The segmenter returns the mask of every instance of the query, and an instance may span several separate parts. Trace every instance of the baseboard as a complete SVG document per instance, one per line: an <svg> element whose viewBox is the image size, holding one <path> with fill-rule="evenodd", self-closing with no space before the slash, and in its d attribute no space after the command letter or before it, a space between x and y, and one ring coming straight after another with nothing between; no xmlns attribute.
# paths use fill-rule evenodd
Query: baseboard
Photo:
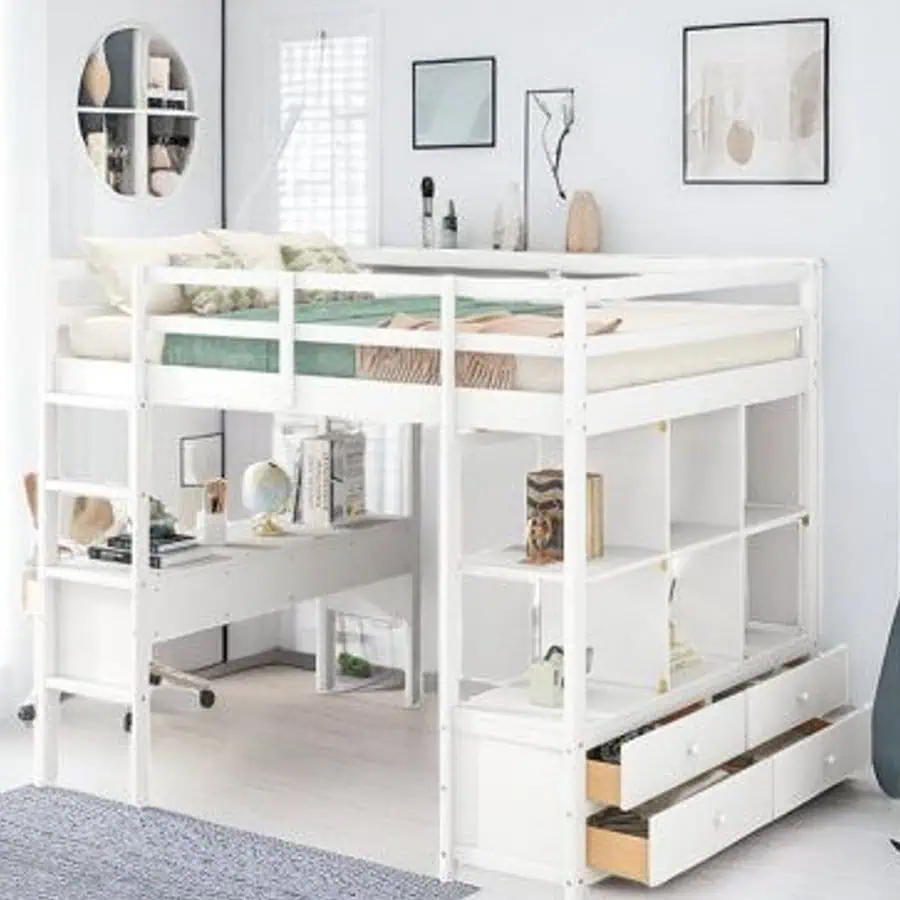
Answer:
<svg viewBox="0 0 900 900"><path fill-rule="evenodd" d="M314 672L316 668L316 654L279 648L274 648L263 652L217 664L197 670L195 674L201 677L213 680L267 667L288 667L310 672ZM373 677L396 677L402 689L405 674L402 669L372 665ZM428 694L437 694L438 679L436 672L425 672L423 676L423 691Z"/></svg>

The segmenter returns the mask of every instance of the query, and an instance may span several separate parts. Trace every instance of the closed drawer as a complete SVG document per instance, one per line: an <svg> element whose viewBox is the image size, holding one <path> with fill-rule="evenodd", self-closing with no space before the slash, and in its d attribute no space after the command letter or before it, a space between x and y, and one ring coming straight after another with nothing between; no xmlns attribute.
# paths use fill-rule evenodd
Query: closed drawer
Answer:
<svg viewBox="0 0 900 900"><path fill-rule="evenodd" d="M823 716L845 705L848 697L848 661L846 649L841 647L810 661L797 665L747 689L746 693L747 713L747 745L751 750L809 720Z"/></svg>
<svg viewBox="0 0 900 900"><path fill-rule="evenodd" d="M799 740L773 757L774 799L775 817L784 815L866 767L871 756L870 734L871 724L870 709L847 711L830 719L818 719L805 724L796 730L802 734Z"/></svg>
<svg viewBox="0 0 900 900"><path fill-rule="evenodd" d="M590 757L599 755L599 750L590 752L587 766L587 796L593 802L629 810L678 786L683 785L744 752L746 745L745 701L743 695L737 695L684 714L622 744L619 753L619 761L610 762Z"/></svg>
<svg viewBox="0 0 900 900"><path fill-rule="evenodd" d="M586 859L591 868L654 887L710 858L772 820L772 769L770 760L764 760L732 775L723 770L702 780L700 789L685 798L685 793L694 787L682 790L634 812L605 811L588 820Z"/></svg>

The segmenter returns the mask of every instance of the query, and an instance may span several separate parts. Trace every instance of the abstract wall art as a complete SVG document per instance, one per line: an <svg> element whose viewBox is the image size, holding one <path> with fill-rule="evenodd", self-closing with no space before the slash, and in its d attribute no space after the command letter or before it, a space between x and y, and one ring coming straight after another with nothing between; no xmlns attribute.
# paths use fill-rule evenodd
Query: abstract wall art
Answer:
<svg viewBox="0 0 900 900"><path fill-rule="evenodd" d="M829 179L829 25L828 19L800 19L779 21L689 27L684 30L683 65L683 178L687 184L826 184Z"/></svg>

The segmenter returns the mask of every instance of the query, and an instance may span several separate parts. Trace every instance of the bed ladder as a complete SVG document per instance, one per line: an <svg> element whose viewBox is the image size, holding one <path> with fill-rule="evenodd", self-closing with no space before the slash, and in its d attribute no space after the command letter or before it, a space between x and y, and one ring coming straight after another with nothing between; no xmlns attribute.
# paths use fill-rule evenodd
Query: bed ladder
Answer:
<svg viewBox="0 0 900 900"><path fill-rule="evenodd" d="M34 685L36 713L34 749L34 781L39 785L52 785L58 781L59 757L59 706L63 693L129 705L131 713L130 753L130 797L135 806L148 804L150 749L150 687L152 640L147 613L147 574L149 570L149 542L135 541L133 563L120 573L59 558L60 495L83 494L127 503L135 534L149 534L150 435L144 270L138 266L132 274L131 393L127 398L72 395L56 392L55 363L58 350L58 328L55 295L47 306L44 330L37 498L38 521L37 572L39 588L34 620ZM66 582L119 591L130 597L132 650L127 684L101 684L65 677L61 671L56 637L59 585ZM123 411L127 418L129 484L125 486L84 483L60 478L60 411L65 408Z"/></svg>

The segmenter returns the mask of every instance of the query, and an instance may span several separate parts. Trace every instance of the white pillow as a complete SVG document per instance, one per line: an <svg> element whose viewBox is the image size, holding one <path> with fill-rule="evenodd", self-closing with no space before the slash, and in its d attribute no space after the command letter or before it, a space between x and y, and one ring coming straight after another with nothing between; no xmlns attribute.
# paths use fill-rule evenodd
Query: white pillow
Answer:
<svg viewBox="0 0 900 900"><path fill-rule="evenodd" d="M170 257L176 254L194 254L216 252L219 246L203 231L184 235L144 238L85 238L83 242L89 266L98 276L111 305L125 312L131 312L131 282L133 267L137 265L166 267L170 265ZM159 315L189 312L190 306L178 285L150 285L146 300L148 314Z"/></svg>

